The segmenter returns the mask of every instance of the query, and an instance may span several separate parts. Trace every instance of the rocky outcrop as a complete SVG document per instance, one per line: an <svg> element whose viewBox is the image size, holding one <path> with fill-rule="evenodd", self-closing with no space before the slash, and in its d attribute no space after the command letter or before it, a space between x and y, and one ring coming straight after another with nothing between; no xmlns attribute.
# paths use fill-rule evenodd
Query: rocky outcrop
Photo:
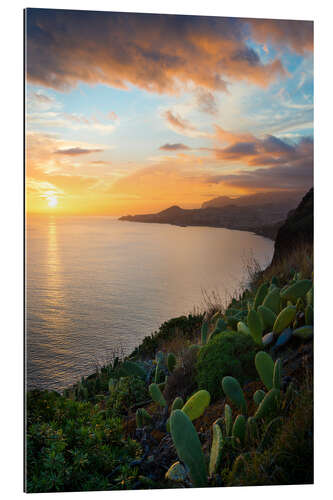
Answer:
<svg viewBox="0 0 333 500"><path fill-rule="evenodd" d="M289 212L287 219L278 231L275 242L275 246L272 264L274 264L280 260L288 256L292 250L303 244L313 244L313 203L314 195L313 188L311 188L302 200L296 209Z"/></svg>

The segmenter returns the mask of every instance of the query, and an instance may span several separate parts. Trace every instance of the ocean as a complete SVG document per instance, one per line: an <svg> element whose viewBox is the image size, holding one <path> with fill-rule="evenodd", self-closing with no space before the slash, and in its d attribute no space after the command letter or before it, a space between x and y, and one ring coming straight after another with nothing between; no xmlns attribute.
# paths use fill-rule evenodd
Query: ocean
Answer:
<svg viewBox="0 0 333 500"><path fill-rule="evenodd" d="M267 266L272 257L275 242L252 233L218 228L196 227L182 227L160 224L148 224L120 221L116 217L100 216L39 216L28 216L26 234L26 376L27 387L61 390L94 371L96 365L107 361L113 349L128 355L144 337L158 329L162 322L177 316L200 310L205 306L204 294L217 294L225 301L247 281L246 262L254 256L261 267Z"/></svg>

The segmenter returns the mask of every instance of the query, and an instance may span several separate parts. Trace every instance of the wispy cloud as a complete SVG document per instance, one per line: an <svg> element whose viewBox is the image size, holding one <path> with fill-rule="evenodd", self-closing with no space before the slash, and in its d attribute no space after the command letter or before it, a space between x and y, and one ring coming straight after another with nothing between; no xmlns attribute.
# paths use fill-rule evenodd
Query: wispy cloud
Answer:
<svg viewBox="0 0 333 500"><path fill-rule="evenodd" d="M171 144L167 143L159 147L160 150L170 151L189 150L190 148L184 144L180 143Z"/></svg>
<svg viewBox="0 0 333 500"><path fill-rule="evenodd" d="M87 149L78 147L74 147L72 148L64 149L60 149L55 151L55 154L64 155L74 156L83 155L94 153L98 153L104 151L101 149Z"/></svg>

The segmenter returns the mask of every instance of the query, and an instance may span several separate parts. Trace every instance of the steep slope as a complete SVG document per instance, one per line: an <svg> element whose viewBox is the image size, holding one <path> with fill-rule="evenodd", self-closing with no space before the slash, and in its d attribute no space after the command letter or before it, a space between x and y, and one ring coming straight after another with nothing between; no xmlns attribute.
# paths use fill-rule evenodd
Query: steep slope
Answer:
<svg viewBox="0 0 333 500"><path fill-rule="evenodd" d="M284 224L280 228L277 234L272 264L276 263L280 260L288 256L292 249L303 244L313 244L313 199L314 197L313 188L311 188L302 200L296 209L289 212L288 216Z"/></svg>

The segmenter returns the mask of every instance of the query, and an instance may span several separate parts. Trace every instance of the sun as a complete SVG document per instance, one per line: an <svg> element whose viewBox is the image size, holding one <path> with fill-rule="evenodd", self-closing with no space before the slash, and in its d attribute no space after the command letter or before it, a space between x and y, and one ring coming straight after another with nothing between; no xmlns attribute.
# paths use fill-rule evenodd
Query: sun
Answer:
<svg viewBox="0 0 333 500"><path fill-rule="evenodd" d="M57 206L58 202L58 201L57 197L53 196L50 196L48 199L48 205L49 207L53 207Z"/></svg>

